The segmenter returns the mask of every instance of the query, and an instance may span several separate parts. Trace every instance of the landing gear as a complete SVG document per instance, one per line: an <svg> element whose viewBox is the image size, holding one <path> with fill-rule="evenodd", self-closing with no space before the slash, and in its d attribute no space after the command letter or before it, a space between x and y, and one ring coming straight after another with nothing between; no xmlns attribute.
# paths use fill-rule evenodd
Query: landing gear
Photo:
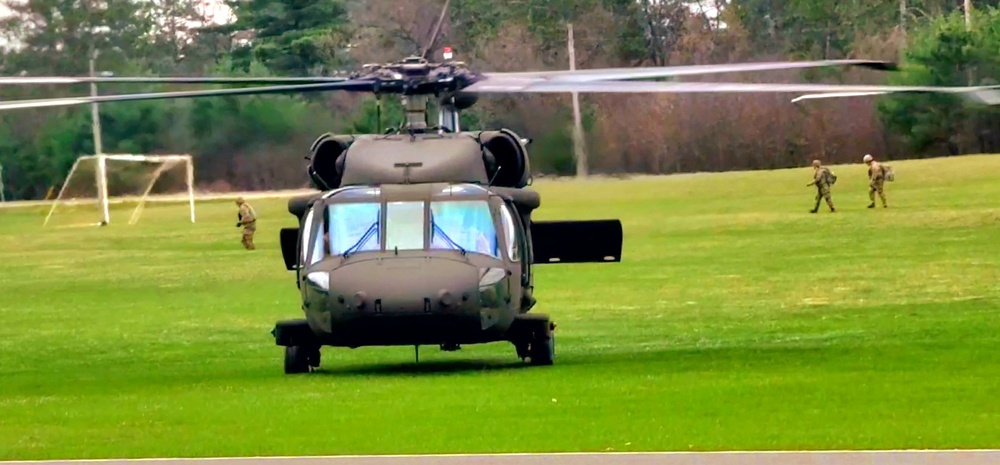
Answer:
<svg viewBox="0 0 1000 465"><path fill-rule="evenodd" d="M307 373L320 366L321 355L318 347L292 346L285 347L284 372L287 374L292 374Z"/></svg>
<svg viewBox="0 0 1000 465"><path fill-rule="evenodd" d="M528 349L530 362L533 365L553 365L555 353L555 337L553 333L549 332L548 334L540 334L533 338Z"/></svg>
<svg viewBox="0 0 1000 465"><path fill-rule="evenodd" d="M553 365L555 353L555 337L554 332L556 325L550 321L546 315L525 315L518 316L511 330L517 335L513 340L518 357L524 360L529 358L531 365Z"/></svg>
<svg viewBox="0 0 1000 465"><path fill-rule="evenodd" d="M293 374L308 373L319 367L321 359L320 347L306 320L291 320L279 321L271 332L277 345L285 347L284 370L285 374Z"/></svg>

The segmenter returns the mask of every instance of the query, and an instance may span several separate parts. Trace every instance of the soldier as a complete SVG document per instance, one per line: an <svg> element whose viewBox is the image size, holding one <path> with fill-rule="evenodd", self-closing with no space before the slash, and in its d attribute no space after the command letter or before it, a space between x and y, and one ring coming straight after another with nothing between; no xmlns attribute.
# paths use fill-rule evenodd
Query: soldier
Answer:
<svg viewBox="0 0 1000 465"><path fill-rule="evenodd" d="M885 171L882 165L873 158L870 154L866 154L863 158L864 162L869 165L868 171L870 188L869 195L871 202L868 208L875 208L875 193L877 192L882 202L883 208L887 208L887 203L883 188L885 179Z"/></svg>
<svg viewBox="0 0 1000 465"><path fill-rule="evenodd" d="M836 211L831 198L830 191L830 186L834 183L836 178L831 173L828 168L822 166L820 160L813 160L812 164L814 169L814 180L806 186L817 186L817 194L815 200L815 206L809 213L817 213L820 204L820 200L824 198L832 213Z"/></svg>
<svg viewBox="0 0 1000 465"><path fill-rule="evenodd" d="M253 238L256 228L256 215L254 210L242 197L236 198L236 203L239 207L239 222L235 225L238 227L243 227L242 238L242 245L248 250L254 250Z"/></svg>

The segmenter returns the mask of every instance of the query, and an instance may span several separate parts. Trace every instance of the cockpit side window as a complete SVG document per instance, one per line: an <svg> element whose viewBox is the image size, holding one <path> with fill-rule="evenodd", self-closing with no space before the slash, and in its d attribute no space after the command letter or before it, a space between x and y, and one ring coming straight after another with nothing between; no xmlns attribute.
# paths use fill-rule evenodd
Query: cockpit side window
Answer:
<svg viewBox="0 0 1000 465"><path fill-rule="evenodd" d="M301 245L302 243L301 254L301 263L309 265L315 263L315 258L316 253L313 247L314 243L312 240L314 225L313 221L314 213L313 209L309 209L303 221L302 228Z"/></svg>
<svg viewBox="0 0 1000 465"><path fill-rule="evenodd" d="M497 233L488 203L483 200L450 200L431 202L431 241L430 248L438 250L461 250L480 253L494 257L499 259L500 255Z"/></svg>
<svg viewBox="0 0 1000 465"><path fill-rule="evenodd" d="M500 206L501 218L501 224L504 229L506 254L509 260L516 262L520 260L520 253L517 234L516 234L515 221L509 207L505 204Z"/></svg>
<svg viewBox="0 0 1000 465"><path fill-rule="evenodd" d="M381 249L382 232L380 227L382 208L381 203L367 202L359 203L342 203L330 205L327 209L327 220L329 240L329 251L332 256L365 251L377 251Z"/></svg>
<svg viewBox="0 0 1000 465"><path fill-rule="evenodd" d="M325 226L323 220L318 220L310 229L313 236L311 244L310 258L308 264L310 266L322 260L326 256L327 252L324 241L326 235L324 232Z"/></svg>

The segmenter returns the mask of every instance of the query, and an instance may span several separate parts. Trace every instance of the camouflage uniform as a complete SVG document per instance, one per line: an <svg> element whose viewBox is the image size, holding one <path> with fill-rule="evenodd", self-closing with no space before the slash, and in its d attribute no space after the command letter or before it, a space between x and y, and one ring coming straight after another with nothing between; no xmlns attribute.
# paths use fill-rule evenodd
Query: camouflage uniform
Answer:
<svg viewBox="0 0 1000 465"><path fill-rule="evenodd" d="M817 194L815 198L815 206L809 213L817 213L821 199L824 199L832 212L836 211L831 198L830 187L830 174L829 169L823 167L818 160L813 160L814 174L814 180L806 186L811 186L815 185L817 188Z"/></svg>
<svg viewBox="0 0 1000 465"><path fill-rule="evenodd" d="M243 227L242 236L242 245L248 250L254 250L255 246L253 243L253 236L256 230L256 217L254 209L241 197L236 200L236 203L239 207L239 221L236 227Z"/></svg>
<svg viewBox="0 0 1000 465"><path fill-rule="evenodd" d="M875 193L877 192L881 200L883 207L886 208L887 204L883 188L885 180L885 172L881 164L870 157L866 155L866 159L869 165L869 169L868 171L870 188L869 193L870 200L871 202L868 208L875 208Z"/></svg>

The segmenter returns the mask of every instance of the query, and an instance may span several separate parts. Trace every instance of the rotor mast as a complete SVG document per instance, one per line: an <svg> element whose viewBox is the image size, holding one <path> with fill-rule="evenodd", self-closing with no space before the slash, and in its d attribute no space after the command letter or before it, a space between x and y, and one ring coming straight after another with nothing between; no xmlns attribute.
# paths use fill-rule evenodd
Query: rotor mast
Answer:
<svg viewBox="0 0 1000 465"><path fill-rule="evenodd" d="M444 47L443 53L444 61L440 63L429 63L424 57L412 56L397 63L383 65L369 64L364 66L365 76L380 79L389 84L376 91L377 97L381 93L399 93L401 103L404 109L405 117L400 132L422 133L428 131L428 108L432 95L437 101L439 131L457 132L460 130L459 119L460 115L452 94L456 72L460 74L465 73L464 63L452 61L453 53L451 47Z"/></svg>
<svg viewBox="0 0 1000 465"><path fill-rule="evenodd" d="M453 96L451 104L443 104L443 102L439 102L439 127L443 128L451 132L460 132L459 116L460 117L459 111L454 105L454 100ZM453 57L453 53L451 47L444 47L443 52L443 57L446 62L450 62Z"/></svg>
<svg viewBox="0 0 1000 465"><path fill-rule="evenodd" d="M430 100L428 95L419 94L417 95L405 95L400 98L402 102L406 116L403 131L413 132L417 133L426 132L428 128L428 104ZM456 132L460 131L459 118L460 114L458 110L451 105L444 104L441 102L438 103L438 125L439 131Z"/></svg>
<svg viewBox="0 0 1000 465"><path fill-rule="evenodd" d="M439 127L440 127L451 132L460 132L460 127L459 118L460 112L449 105L441 105L439 108Z"/></svg>
<svg viewBox="0 0 1000 465"><path fill-rule="evenodd" d="M424 132L427 128L427 105L428 99L426 95L411 95L401 97L406 117L404 129L413 132Z"/></svg>

